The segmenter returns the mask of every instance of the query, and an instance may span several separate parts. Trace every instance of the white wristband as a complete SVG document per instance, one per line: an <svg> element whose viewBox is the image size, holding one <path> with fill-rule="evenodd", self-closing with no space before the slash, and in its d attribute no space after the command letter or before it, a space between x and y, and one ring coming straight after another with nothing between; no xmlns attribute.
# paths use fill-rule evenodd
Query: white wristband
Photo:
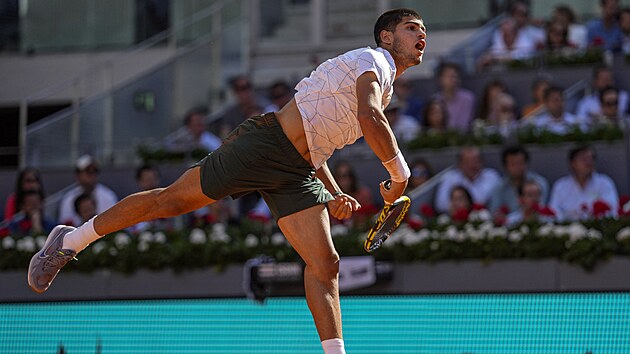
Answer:
<svg viewBox="0 0 630 354"><path fill-rule="evenodd" d="M406 181L411 175L410 170L402 154L399 150L393 158L388 161L382 163L389 173L390 177L393 182L402 183Z"/></svg>

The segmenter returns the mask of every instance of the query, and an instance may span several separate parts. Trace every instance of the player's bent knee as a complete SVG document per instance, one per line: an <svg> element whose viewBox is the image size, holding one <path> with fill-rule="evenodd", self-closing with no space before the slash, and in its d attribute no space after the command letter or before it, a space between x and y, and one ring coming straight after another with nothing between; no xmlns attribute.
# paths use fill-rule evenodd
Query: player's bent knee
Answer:
<svg viewBox="0 0 630 354"><path fill-rule="evenodd" d="M318 280L325 281L329 281L338 277L339 269L339 255L336 253L332 253L327 257L315 260L307 264L309 271L313 273Z"/></svg>

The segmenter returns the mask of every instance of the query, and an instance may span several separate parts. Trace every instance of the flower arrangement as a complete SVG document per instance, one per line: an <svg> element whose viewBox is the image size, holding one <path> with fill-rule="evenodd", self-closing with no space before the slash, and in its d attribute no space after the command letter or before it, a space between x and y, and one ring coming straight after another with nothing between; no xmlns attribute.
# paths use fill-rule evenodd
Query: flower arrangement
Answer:
<svg viewBox="0 0 630 354"><path fill-rule="evenodd" d="M628 210L617 219L603 218L563 224L533 221L522 223L513 227L495 224L486 209L472 210L466 219L455 220L445 215L434 215L430 222L419 224L411 218L373 255L379 260L402 262L435 262L448 260L477 259L486 262L494 260L520 258L534 259L553 258L580 265L586 269L592 269L597 263L614 255L630 255L630 201L621 207ZM239 225L212 224L205 227L178 231L146 231L136 235L126 232L121 232L102 238L78 255L78 260L68 267L70 271L81 271L88 272L101 268L108 268L118 272L131 273L141 268L154 270L171 269L175 271L206 267L223 268L229 264L240 263L262 254L273 257L279 261L298 261L299 257L276 227L246 219ZM45 235L34 237L29 236L20 238L9 236L0 239L0 270L25 269L31 257L45 243ZM341 256L365 255L362 245L365 238L365 232L342 224L332 225L331 232L337 249Z"/></svg>

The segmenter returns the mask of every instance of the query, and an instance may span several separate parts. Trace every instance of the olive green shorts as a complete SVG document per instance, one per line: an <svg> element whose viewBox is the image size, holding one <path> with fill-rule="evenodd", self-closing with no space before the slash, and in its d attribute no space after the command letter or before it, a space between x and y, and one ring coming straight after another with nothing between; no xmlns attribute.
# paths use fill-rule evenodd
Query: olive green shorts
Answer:
<svg viewBox="0 0 630 354"><path fill-rule="evenodd" d="M201 186L205 195L215 200L230 196L235 199L253 191L259 192L266 202L276 220L319 204L323 204L333 199L321 181L315 177L315 170L300 154L286 136L273 113L250 117L234 130L225 140L223 145L197 163L201 168Z"/></svg>

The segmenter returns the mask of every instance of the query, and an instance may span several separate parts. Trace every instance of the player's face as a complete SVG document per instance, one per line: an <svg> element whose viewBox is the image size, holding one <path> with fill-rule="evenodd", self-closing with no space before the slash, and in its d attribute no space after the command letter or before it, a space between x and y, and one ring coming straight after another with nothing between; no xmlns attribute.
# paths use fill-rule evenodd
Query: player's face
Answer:
<svg viewBox="0 0 630 354"><path fill-rule="evenodd" d="M424 50L426 46L426 28L421 20L413 17L404 17L402 21L397 25L395 30L393 33L392 54L398 65L406 68L420 64L423 58Z"/></svg>

